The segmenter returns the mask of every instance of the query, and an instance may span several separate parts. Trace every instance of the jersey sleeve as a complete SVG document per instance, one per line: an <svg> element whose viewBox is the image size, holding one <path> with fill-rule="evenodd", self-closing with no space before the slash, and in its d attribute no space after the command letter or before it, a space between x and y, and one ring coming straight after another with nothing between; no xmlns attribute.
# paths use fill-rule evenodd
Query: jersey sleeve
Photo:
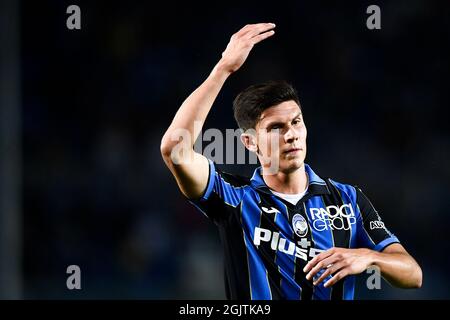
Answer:
<svg viewBox="0 0 450 320"><path fill-rule="evenodd" d="M393 243L399 243L398 238L388 230L378 213L370 201L360 188L356 187L356 196L357 208L359 212L358 218L357 235L357 239L358 247L364 247L381 252L384 248Z"/></svg>
<svg viewBox="0 0 450 320"><path fill-rule="evenodd" d="M240 203L245 192L245 184L241 183L235 179L233 175L225 173L217 169L213 161L209 160L209 174L207 186L201 197L194 199L187 199L207 217L217 224L221 223L229 215L229 210L227 210L227 205L236 208Z"/></svg>

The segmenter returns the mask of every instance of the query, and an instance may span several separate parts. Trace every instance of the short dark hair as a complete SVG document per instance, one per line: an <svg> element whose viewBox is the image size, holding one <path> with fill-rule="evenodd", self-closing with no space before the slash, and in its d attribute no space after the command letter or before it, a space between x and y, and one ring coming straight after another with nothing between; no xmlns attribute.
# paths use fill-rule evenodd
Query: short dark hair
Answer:
<svg viewBox="0 0 450 320"><path fill-rule="evenodd" d="M235 99L233 103L234 117L239 127L244 130L255 128L263 111L268 108L279 104L283 102L293 100L300 106L300 104L297 92L293 87L293 86L285 81L272 81L250 86L241 92Z"/></svg>

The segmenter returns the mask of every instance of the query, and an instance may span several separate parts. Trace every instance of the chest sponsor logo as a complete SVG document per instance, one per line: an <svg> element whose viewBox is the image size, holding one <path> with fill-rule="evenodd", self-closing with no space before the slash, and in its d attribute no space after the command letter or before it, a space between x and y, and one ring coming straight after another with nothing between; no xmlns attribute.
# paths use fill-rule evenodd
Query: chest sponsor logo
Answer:
<svg viewBox="0 0 450 320"><path fill-rule="evenodd" d="M345 204L341 206L331 205L324 208L310 208L310 213L312 220L312 226L315 230L319 231L332 230L347 230L351 229L351 225L356 223L356 217L353 208L350 204Z"/></svg>
<svg viewBox="0 0 450 320"><path fill-rule="evenodd" d="M297 242L298 246L293 242L281 236L279 232L272 231L264 228L255 227L254 232L254 236L253 241L254 245L259 246L264 242L266 243L270 243L270 248L275 251L279 251L279 252L294 256L303 260L308 261L308 257L311 258L324 251L319 249L309 247L312 243L304 238L300 241Z"/></svg>

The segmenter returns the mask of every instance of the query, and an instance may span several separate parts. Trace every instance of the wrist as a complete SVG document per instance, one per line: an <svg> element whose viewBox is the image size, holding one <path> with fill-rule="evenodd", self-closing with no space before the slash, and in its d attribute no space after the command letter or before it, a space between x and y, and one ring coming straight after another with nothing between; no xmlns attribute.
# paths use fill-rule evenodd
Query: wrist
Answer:
<svg viewBox="0 0 450 320"><path fill-rule="evenodd" d="M231 74L231 72L227 71L224 67L218 64L213 68L208 78L214 82L219 84L222 85L224 85L223 84Z"/></svg>
<svg viewBox="0 0 450 320"><path fill-rule="evenodd" d="M366 255L368 259L368 267L377 265L379 260L378 258L379 252L373 250L367 249L365 250L368 250L367 255Z"/></svg>
<svg viewBox="0 0 450 320"><path fill-rule="evenodd" d="M214 68L214 71L217 73L228 77L230 75L233 73L231 69L227 64L225 60L223 58L219 60L219 61Z"/></svg>

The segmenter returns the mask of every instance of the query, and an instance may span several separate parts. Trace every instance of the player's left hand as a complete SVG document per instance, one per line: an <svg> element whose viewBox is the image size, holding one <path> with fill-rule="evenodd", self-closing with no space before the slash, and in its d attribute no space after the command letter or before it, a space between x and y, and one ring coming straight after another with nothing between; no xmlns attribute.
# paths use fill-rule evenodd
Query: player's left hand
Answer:
<svg viewBox="0 0 450 320"><path fill-rule="evenodd" d="M323 269L326 270L313 282L314 286L319 284L330 275L332 275L331 279L324 284L325 287L330 287L343 278L349 275L358 274L364 272L372 263L372 250L362 248L360 249L351 249L335 247L321 253L315 257L304 267L303 271L307 273L306 277L308 280L313 279L315 275Z"/></svg>

